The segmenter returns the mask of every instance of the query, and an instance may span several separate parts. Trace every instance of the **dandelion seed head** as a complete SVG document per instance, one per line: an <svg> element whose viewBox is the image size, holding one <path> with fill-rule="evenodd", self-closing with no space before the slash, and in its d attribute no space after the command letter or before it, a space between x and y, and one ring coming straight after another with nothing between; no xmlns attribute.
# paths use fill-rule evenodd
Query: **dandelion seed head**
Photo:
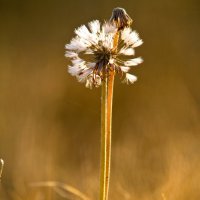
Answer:
<svg viewBox="0 0 200 200"><path fill-rule="evenodd" d="M88 23L89 26L83 25L75 29L75 37L69 42L71 43L65 45L66 53L65 51L65 56L69 58L72 64L68 67L68 71L71 75L76 77L79 82L84 82L87 88L92 88L93 86L97 87L101 85L102 81L105 77L103 76L109 76L109 71L114 71L114 73L118 73L125 77L123 82L132 83L138 79L135 76L128 73L131 67L131 66L135 66L143 62L142 58L132 58L135 54L135 48L141 45L142 41L136 31L134 31L129 27L132 21L124 9L119 8L115 8L109 22L105 22L101 25L98 20L94 20ZM116 49L115 40L116 34L118 37L118 44Z"/></svg>

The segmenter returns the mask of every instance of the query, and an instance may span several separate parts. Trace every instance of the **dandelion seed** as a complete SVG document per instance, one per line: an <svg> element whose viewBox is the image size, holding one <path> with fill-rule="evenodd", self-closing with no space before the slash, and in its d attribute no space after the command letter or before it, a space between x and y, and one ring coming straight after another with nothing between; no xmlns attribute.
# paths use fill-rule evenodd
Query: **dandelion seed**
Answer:
<svg viewBox="0 0 200 200"><path fill-rule="evenodd" d="M125 76L124 82L128 84L129 83L134 83L137 79L137 77L131 74L127 73L126 74L126 78Z"/></svg>
<svg viewBox="0 0 200 200"><path fill-rule="evenodd" d="M101 85L104 78L103 72L104 68L109 77L109 71L114 71L114 73L118 73L125 76L126 83L131 83L135 82L136 78L131 78L131 76L126 74L130 69L131 66L136 66L144 61L140 58L130 58L130 56L134 56L135 52L135 47L141 46L142 41L139 37L138 33L132 30L129 26L132 21L123 8L117 12L113 12L110 22L106 22L101 25L99 21L95 20L88 23L88 27L84 25L80 26L79 28L75 29L76 36L72 39L70 43L65 45L66 51L65 56L71 59L72 65L69 66L68 71L71 75L76 77L79 82L84 82L87 88L92 88L93 86L97 87ZM119 35L118 48L114 47L114 39L115 35L119 33L119 29L121 30Z"/></svg>
<svg viewBox="0 0 200 200"><path fill-rule="evenodd" d="M129 55L130 56L135 54L135 52L133 48L123 48L118 52L121 54L125 55Z"/></svg>
<svg viewBox="0 0 200 200"><path fill-rule="evenodd" d="M143 62L142 58L138 57L140 58L131 59L125 62L124 63L125 66L129 66L130 67L131 66L135 66Z"/></svg>

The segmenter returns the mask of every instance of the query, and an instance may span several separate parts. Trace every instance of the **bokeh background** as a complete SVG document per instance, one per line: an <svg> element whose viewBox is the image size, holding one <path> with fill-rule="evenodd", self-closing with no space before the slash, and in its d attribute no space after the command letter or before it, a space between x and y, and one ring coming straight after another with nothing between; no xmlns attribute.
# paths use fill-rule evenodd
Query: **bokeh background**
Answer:
<svg viewBox="0 0 200 200"><path fill-rule="evenodd" d="M104 20L109 19L113 8L119 6L125 8L134 21L133 28L137 30L144 41L144 45L136 49L137 56L142 56L145 61L142 65L133 68L132 72L138 76L138 81L133 85L128 86L121 83L120 77L116 78L114 95L113 122L112 160L110 194L110 199L115 200L189 200L200 200L200 78L199 58L200 48L199 38L200 32L200 2L196 0L117 0L57 0L42 1L38 0L0 0L0 157L4 159L5 163L0 189L0 200L44 200L77 199L72 196L68 198L52 188L40 187L33 187L31 183L43 181L56 181L71 185L86 194L94 200L98 198L100 143L100 89L88 90L67 73L68 60L64 56L64 46L74 35L73 31L77 27L94 19Z"/></svg>

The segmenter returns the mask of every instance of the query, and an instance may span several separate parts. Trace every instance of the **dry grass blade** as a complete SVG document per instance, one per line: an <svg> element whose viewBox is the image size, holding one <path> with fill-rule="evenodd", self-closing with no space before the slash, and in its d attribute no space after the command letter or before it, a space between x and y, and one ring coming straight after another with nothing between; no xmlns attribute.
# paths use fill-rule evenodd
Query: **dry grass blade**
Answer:
<svg viewBox="0 0 200 200"><path fill-rule="evenodd" d="M72 195L77 197L82 200L91 200L91 199L77 189L71 186L64 183L52 181L48 181L44 182L35 182L30 184L30 186L37 187L52 187L56 193L63 197L64 198L68 198L70 193L71 195L72 193Z"/></svg>
<svg viewBox="0 0 200 200"><path fill-rule="evenodd" d="M1 163L0 170L0 181L2 176L3 171L4 163L3 159L0 159L0 165Z"/></svg>

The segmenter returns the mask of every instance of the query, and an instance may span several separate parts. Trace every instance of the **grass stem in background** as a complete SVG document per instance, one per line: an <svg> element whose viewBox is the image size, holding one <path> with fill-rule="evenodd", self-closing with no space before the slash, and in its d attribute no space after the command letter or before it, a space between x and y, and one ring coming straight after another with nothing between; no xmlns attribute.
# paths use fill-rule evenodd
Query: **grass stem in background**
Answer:
<svg viewBox="0 0 200 200"><path fill-rule="evenodd" d="M4 163L3 159L0 159L0 181L2 176L3 171Z"/></svg>

